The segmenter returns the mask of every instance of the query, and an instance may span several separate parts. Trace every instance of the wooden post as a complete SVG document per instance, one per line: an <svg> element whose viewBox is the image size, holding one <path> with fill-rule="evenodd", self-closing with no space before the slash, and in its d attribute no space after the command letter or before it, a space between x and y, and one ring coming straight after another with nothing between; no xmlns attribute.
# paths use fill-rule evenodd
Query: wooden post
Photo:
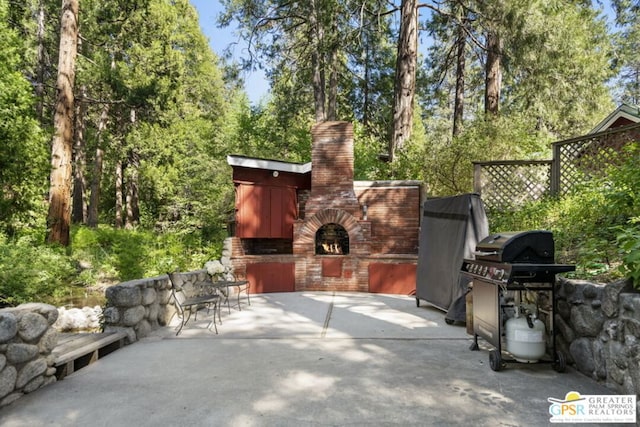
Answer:
<svg viewBox="0 0 640 427"><path fill-rule="evenodd" d="M474 193L481 195L482 189L481 177L482 167L481 163L473 162L474 169L473 184Z"/></svg>
<svg viewBox="0 0 640 427"><path fill-rule="evenodd" d="M550 190L551 196L558 196L560 193L560 144L553 144L553 152L551 164Z"/></svg>

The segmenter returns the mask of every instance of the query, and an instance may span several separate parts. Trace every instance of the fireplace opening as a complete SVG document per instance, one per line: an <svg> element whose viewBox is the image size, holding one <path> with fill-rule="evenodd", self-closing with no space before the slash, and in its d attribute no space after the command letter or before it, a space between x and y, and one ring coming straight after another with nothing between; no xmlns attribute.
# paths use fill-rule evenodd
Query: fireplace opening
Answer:
<svg viewBox="0 0 640 427"><path fill-rule="evenodd" d="M332 223L321 226L316 233L316 255L345 255L349 253L349 237L345 228L338 224Z"/></svg>

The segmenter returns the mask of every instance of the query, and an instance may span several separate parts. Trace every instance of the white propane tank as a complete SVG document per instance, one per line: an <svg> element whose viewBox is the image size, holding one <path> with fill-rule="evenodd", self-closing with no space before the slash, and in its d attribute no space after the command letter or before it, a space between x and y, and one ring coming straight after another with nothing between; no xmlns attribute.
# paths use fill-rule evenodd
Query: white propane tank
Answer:
<svg viewBox="0 0 640 427"><path fill-rule="evenodd" d="M515 316L507 320L506 325L506 341L507 351L512 354L517 361L524 363L536 363L539 359L543 357L546 351L545 338L545 327L543 322L534 317L531 320L531 327L526 316L521 317L517 308L516 309Z"/></svg>

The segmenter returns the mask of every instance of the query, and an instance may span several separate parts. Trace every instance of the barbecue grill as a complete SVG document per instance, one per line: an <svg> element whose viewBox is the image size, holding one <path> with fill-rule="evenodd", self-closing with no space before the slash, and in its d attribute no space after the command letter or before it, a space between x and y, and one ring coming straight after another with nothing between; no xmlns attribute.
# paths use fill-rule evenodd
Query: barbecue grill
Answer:
<svg viewBox="0 0 640 427"><path fill-rule="evenodd" d="M565 370L566 366L564 355L556 349L554 312L556 307L555 288L555 275L575 270L575 265L555 264L554 240L551 232L542 230L519 232L507 232L490 235L476 245L475 259L464 259L461 273L473 280L473 329L474 341L470 350L479 350L478 337L482 338L495 347L490 352L490 368L497 372L504 367L506 362L522 362L526 363L551 362L556 371L561 372ZM524 326L505 337L503 329L506 323L516 324L513 319L519 318L522 306L523 294L530 291L550 293L552 313L548 314L551 331L551 350L547 351L545 329L536 318L538 311L526 314ZM543 354L550 353L550 360L543 360L541 355L529 355L530 351L537 352L541 345ZM503 340L509 353L514 356L513 360L503 356Z"/></svg>

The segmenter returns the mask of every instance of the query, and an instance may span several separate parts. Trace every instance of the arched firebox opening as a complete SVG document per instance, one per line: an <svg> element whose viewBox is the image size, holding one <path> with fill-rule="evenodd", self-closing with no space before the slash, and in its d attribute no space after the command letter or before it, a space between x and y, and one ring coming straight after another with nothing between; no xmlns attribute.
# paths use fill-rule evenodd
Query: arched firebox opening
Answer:
<svg viewBox="0 0 640 427"><path fill-rule="evenodd" d="M338 224L334 223L329 223L320 227L316 233L315 239L316 255L345 255L349 254L349 235L345 228Z"/></svg>

